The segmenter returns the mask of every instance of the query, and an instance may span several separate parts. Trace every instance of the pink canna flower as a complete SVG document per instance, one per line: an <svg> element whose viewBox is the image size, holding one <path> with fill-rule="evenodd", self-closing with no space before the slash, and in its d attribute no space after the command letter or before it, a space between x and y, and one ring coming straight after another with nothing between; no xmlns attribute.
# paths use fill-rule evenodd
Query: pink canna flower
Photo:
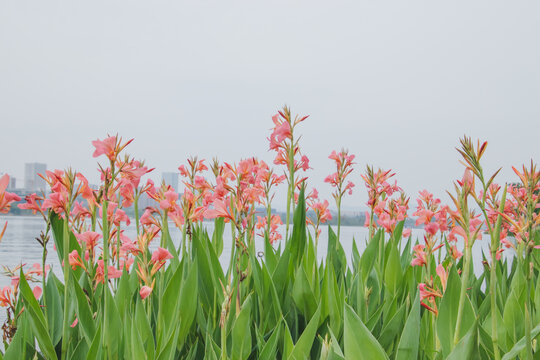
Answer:
<svg viewBox="0 0 540 360"><path fill-rule="evenodd" d="M25 203L17 205L21 209L31 210L34 215L38 212L44 215L43 211L42 206L39 202L43 202L43 198L38 196L35 193L28 195L25 198Z"/></svg>
<svg viewBox="0 0 540 360"><path fill-rule="evenodd" d="M407 238L409 238L411 234L411 231L413 230L409 229L404 229L402 232L402 237Z"/></svg>
<svg viewBox="0 0 540 360"><path fill-rule="evenodd" d="M10 286L6 286L1 290L0 291L0 306L3 307L14 307L12 295L12 290Z"/></svg>
<svg viewBox="0 0 540 360"><path fill-rule="evenodd" d="M52 209L56 213L60 215L66 212L68 204L67 193L61 192L55 192L50 194L48 198L44 200L42 207L44 209Z"/></svg>
<svg viewBox="0 0 540 360"><path fill-rule="evenodd" d="M425 246L421 244L417 244L419 245L415 245L413 249L415 257L411 262L411 266L423 266L427 264L427 256L424 250Z"/></svg>
<svg viewBox="0 0 540 360"><path fill-rule="evenodd" d="M143 300L146 298L151 294L153 289L150 287L145 285L144 287L143 285L140 291L140 295Z"/></svg>
<svg viewBox="0 0 540 360"><path fill-rule="evenodd" d="M154 263L165 261L168 259L172 259L173 257L168 250L164 249L165 248L158 247L158 249L152 253L151 261Z"/></svg>
<svg viewBox="0 0 540 360"><path fill-rule="evenodd" d="M164 197L160 202L160 208L164 210L170 211L174 210L177 205L176 202L178 198L178 194L173 190L171 189L163 193Z"/></svg>
<svg viewBox="0 0 540 360"><path fill-rule="evenodd" d="M204 217L208 219L212 219L218 217L222 217L226 219L230 220L234 222L235 220L234 216L233 216L231 211L227 205L226 205L225 201L216 199L213 204L214 208L215 209L207 209L204 213Z"/></svg>
<svg viewBox="0 0 540 360"><path fill-rule="evenodd" d="M83 233L75 235L79 242L83 243L84 242L86 246L86 249L92 249L96 246L98 242L102 237L100 233L89 231Z"/></svg>
<svg viewBox="0 0 540 360"><path fill-rule="evenodd" d="M102 141L98 139L99 140L92 141L92 145L96 148L93 154L93 157L98 157L102 155L106 155L113 164L115 162L118 155L127 145L133 141L133 139L129 140L124 144L122 144L122 138L118 138L117 136L110 136Z"/></svg>
<svg viewBox="0 0 540 360"><path fill-rule="evenodd" d="M40 298L42 294L42 290L41 287L37 286L36 285L32 291L33 294L36 299L39 300L39 298Z"/></svg>
<svg viewBox="0 0 540 360"><path fill-rule="evenodd" d="M72 324L71 323L70 327L73 328L78 324L78 318L76 317Z"/></svg>
<svg viewBox="0 0 540 360"><path fill-rule="evenodd" d="M107 156L110 160L113 160L116 146L116 140L117 142L116 136L112 136L107 138L102 141L98 140L92 141L92 145L96 148L94 152L93 157L98 157L103 154Z"/></svg>
<svg viewBox="0 0 540 360"><path fill-rule="evenodd" d="M440 278L443 289L443 293L445 291L448 277L448 273L442 264L439 264L436 269L436 272L439 277Z"/></svg>
<svg viewBox="0 0 540 360"><path fill-rule="evenodd" d="M21 198L15 194L7 192L6 190L9 183L9 176L6 174L0 177L0 213L8 213L13 202L22 200Z"/></svg>
<svg viewBox="0 0 540 360"><path fill-rule="evenodd" d="M69 265L73 268L71 269L76 270L77 267L85 268L85 267L79 254L77 251L78 250L73 250L69 255Z"/></svg>

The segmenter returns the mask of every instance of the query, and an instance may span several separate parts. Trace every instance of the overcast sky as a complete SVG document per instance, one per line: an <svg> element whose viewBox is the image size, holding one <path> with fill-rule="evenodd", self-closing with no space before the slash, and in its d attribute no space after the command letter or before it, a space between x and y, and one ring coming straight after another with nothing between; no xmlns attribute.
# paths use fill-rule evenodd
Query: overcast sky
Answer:
<svg viewBox="0 0 540 360"><path fill-rule="evenodd" d="M395 169L398 182L413 199L423 187L441 196L463 172L455 147L463 134L489 141L484 163L488 173L502 166L499 182L516 180L509 166L540 160L540 1L268 1L44 1L0 0L0 171L14 175L22 187L25 162L47 162L49 169L72 166L97 181L91 141L115 133L135 140L128 151L157 169L154 178L159 179L162 171L174 171L190 154L232 162L255 155L269 162L273 159L266 140L272 125L271 116L286 103L295 113L311 115L299 128L302 150L311 160L311 184L317 187L323 197L329 197L330 189L322 180L333 169L327 154L346 146L356 157L355 194L343 202L348 207L362 207L367 198L359 176L366 164Z"/></svg>

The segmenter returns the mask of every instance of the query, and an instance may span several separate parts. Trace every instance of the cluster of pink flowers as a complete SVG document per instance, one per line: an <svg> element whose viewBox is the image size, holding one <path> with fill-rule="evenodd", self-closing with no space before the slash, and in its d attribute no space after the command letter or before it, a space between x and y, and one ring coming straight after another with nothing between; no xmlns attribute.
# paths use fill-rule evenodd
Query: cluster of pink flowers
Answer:
<svg viewBox="0 0 540 360"><path fill-rule="evenodd" d="M10 209L13 202L20 201L20 197L15 194L7 192L6 190L9 184L9 176L6 174L0 177L0 213L8 213ZM4 234L7 226L7 221L0 232L0 242Z"/></svg>
<svg viewBox="0 0 540 360"><path fill-rule="evenodd" d="M361 175L367 189L369 198L367 204L371 210L371 214L366 211L366 221L365 226L373 229L378 225L383 228L388 233L393 234L397 223L406 219L409 206L409 199L398 185L396 181L392 185L387 181L396 174L389 170L382 170L380 169L375 172L372 167L368 166L365 174ZM410 229L405 229L401 236L408 237L411 231ZM395 194L399 194L399 197L391 197ZM374 215L377 218L375 223Z"/></svg>
<svg viewBox="0 0 540 360"><path fill-rule="evenodd" d="M328 157L335 162L336 168L336 172L327 176L324 181L327 183L331 184L332 187L337 188L333 195L337 202L345 193L352 194L352 188L355 186L353 182L349 181L345 183L347 178L353 170L353 161L355 157L353 154L349 155L348 150L342 150L338 153L334 150Z"/></svg>

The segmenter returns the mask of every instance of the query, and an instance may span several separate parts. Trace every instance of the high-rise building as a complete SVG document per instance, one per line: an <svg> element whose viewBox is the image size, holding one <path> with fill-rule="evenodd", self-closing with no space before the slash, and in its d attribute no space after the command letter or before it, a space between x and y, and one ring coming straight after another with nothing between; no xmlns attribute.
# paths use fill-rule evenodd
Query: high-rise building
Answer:
<svg viewBox="0 0 540 360"><path fill-rule="evenodd" d="M166 183L164 184L170 185L177 193L179 190L179 174L174 172L163 172L162 175L162 180Z"/></svg>
<svg viewBox="0 0 540 360"><path fill-rule="evenodd" d="M25 163L25 173L24 186L25 190L32 192L46 191L46 184L45 180L41 178L38 174L43 174L44 176L47 169L47 165L42 163Z"/></svg>
<svg viewBox="0 0 540 360"><path fill-rule="evenodd" d="M10 177L10 179L7 189L8 191L12 190L11 191L16 189L16 178L14 177Z"/></svg>

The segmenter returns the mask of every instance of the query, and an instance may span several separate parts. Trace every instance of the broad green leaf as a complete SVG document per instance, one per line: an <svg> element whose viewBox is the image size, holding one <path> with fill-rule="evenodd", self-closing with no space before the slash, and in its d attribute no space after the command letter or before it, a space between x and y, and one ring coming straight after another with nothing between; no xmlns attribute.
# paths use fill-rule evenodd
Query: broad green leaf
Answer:
<svg viewBox="0 0 540 360"><path fill-rule="evenodd" d="M513 359L521 353L525 348L527 346L526 337L524 336L517 342L514 345L503 357L502 360L509 360ZM531 330L531 339L533 339L540 334L540 325L537 325L536 327Z"/></svg>
<svg viewBox="0 0 540 360"><path fill-rule="evenodd" d="M312 290L303 267L298 267L296 273L295 280L292 291L292 296L296 305L300 311L306 319L310 319L315 312L318 306L318 303Z"/></svg>
<svg viewBox="0 0 540 360"><path fill-rule="evenodd" d="M411 310L407 318L399 343L396 355L395 360L400 360L417 359L418 357L420 326L420 305L419 294L418 291L412 305Z"/></svg>
<svg viewBox="0 0 540 360"><path fill-rule="evenodd" d="M304 330L301 335L287 359L290 360L301 360L309 358L310 351L313 345L319 322L320 312L320 307L319 307Z"/></svg>
<svg viewBox="0 0 540 360"><path fill-rule="evenodd" d="M449 270L449 276L447 282L447 287L439 306L439 314L436 321L437 330L437 334L440 340L443 356L448 356L454 347L454 334L456 325L460 294L461 290L461 280L454 267ZM474 323L476 316L473 307L467 295L465 298L460 331L460 338L463 337Z"/></svg>
<svg viewBox="0 0 540 360"><path fill-rule="evenodd" d="M48 322L47 322L53 346L56 346L60 341L62 336L63 322L63 312L61 296L55 283L56 275L50 271L43 295L46 300L46 306L47 308L46 313Z"/></svg>
<svg viewBox="0 0 540 360"><path fill-rule="evenodd" d="M183 344L187 337L196 315L198 302L198 269L196 265L194 265L188 270L188 274L183 282L180 297L178 300L179 304L180 326L178 336L178 345L180 349Z"/></svg>
<svg viewBox="0 0 540 360"><path fill-rule="evenodd" d="M232 346L231 357L232 359L245 360L250 355L252 342L251 339L251 331L250 331L252 303L251 296L249 296L242 305L241 310L236 319L232 328Z"/></svg>
<svg viewBox="0 0 540 360"><path fill-rule="evenodd" d="M88 300L82 289L77 281L70 281L72 296L76 299L77 305L76 309L78 324L81 328L88 345L90 346L95 335L96 330L95 325L95 320L93 317L91 309L88 303Z"/></svg>
<svg viewBox="0 0 540 360"><path fill-rule="evenodd" d="M21 268L19 282L19 289L26 305L25 307L28 312L28 316L33 329L33 333L37 340L41 350L48 359L57 359L56 353L49 334L47 328L45 317L33 293L26 280L26 278Z"/></svg>
<svg viewBox="0 0 540 360"><path fill-rule="evenodd" d="M218 257L221 256L223 249L223 237L225 226L224 218L216 218L214 222L214 230L212 238L212 244L213 242L215 252Z"/></svg>
<svg viewBox="0 0 540 360"><path fill-rule="evenodd" d="M179 265L176 269L172 277L167 284L165 290L159 300L159 306L157 324L157 343L158 355L162 352L167 345L175 329L172 325L177 321L177 316L179 307L179 303L178 299L180 295L180 291L182 283L183 270L183 266Z"/></svg>
<svg viewBox="0 0 540 360"><path fill-rule="evenodd" d="M470 359L474 358L473 353L475 348L477 331L477 324L475 323L470 328L466 335L460 339L460 340L456 345L450 354L447 358L447 360L455 360Z"/></svg>
<svg viewBox="0 0 540 360"><path fill-rule="evenodd" d="M377 340L364 324L358 316L350 306L346 304L344 312L345 321L344 324L344 352L346 360L371 360L388 359L387 355Z"/></svg>
<svg viewBox="0 0 540 360"><path fill-rule="evenodd" d="M397 292L402 283L402 279L403 277L401 268L401 264L399 254L397 248L394 244L390 243L390 249L385 269L384 280L386 287L392 294L397 295Z"/></svg>
<svg viewBox="0 0 540 360"><path fill-rule="evenodd" d="M277 346L281 336L282 326L280 322L274 329L271 336L262 348L260 353L258 359L265 360L273 360L277 358Z"/></svg>

